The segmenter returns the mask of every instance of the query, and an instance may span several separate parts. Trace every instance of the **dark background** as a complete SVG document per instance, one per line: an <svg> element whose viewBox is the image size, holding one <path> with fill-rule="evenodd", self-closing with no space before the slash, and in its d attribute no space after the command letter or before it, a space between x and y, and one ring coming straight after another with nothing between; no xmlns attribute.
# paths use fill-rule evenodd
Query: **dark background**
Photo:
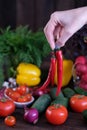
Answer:
<svg viewBox="0 0 87 130"><path fill-rule="evenodd" d="M38 30L39 28L43 28L49 19L51 13L57 10L63 10L75 8L83 6L86 6L87 4L87 0L0 0L0 27L4 28L8 26L9 25L13 28L14 28L20 25L29 25L30 28L34 31Z"/></svg>

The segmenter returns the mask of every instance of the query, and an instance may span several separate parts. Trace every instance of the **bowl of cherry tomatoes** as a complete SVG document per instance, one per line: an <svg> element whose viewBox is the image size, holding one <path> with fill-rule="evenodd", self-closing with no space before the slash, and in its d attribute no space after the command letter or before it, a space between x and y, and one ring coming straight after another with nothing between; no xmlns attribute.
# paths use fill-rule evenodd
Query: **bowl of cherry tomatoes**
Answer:
<svg viewBox="0 0 87 130"><path fill-rule="evenodd" d="M32 95L30 91L29 93L29 88L28 90L27 86L23 85L24 86L20 86L13 88L6 88L5 92L4 93L5 97L9 99L13 100L16 106L16 107L21 108L22 108L27 105L29 105L34 101L34 97Z"/></svg>

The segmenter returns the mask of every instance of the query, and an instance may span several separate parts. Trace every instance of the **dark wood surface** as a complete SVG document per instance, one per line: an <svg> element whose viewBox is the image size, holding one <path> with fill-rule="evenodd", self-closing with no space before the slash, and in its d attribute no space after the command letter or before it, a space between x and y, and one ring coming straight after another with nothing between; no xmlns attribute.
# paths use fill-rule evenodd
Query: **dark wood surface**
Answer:
<svg viewBox="0 0 87 130"><path fill-rule="evenodd" d="M0 130L87 130L87 124L84 120L82 114L79 113L69 112L69 115L67 121L62 125L57 126L49 124L46 119L45 116L46 115L41 115L39 119L37 124L33 125L26 122L23 117L24 111L23 109L16 109L15 113L13 115L16 117L17 121L15 126L13 127L9 127L4 124L4 118L0 118Z"/></svg>
<svg viewBox="0 0 87 130"><path fill-rule="evenodd" d="M13 28L17 27L15 26L24 25L29 25L30 29L35 30L33 31L37 31L40 28L44 27L45 25L48 21L51 14L52 13L56 10L65 10L75 8L82 6L87 6L87 0L66 0L66 2L62 2L65 0L7 0L9 1L4 0L0 0L0 27L4 27L4 28L10 25Z"/></svg>

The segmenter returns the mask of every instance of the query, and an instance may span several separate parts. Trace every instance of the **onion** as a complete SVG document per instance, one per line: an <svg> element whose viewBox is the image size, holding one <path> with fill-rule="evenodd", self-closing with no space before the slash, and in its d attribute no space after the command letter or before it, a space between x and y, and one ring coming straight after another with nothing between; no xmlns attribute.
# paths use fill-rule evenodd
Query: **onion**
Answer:
<svg viewBox="0 0 87 130"><path fill-rule="evenodd" d="M32 95L36 98L37 98L43 95L44 94L49 93L50 90L49 89L41 90L37 89L33 91Z"/></svg>
<svg viewBox="0 0 87 130"><path fill-rule="evenodd" d="M3 86L0 90L0 98L1 100L4 96L4 93L6 88L4 87Z"/></svg>
<svg viewBox="0 0 87 130"><path fill-rule="evenodd" d="M40 90L36 89L38 90L33 91L33 94L32 95L36 98L37 98L44 94L44 91Z"/></svg>
<svg viewBox="0 0 87 130"><path fill-rule="evenodd" d="M27 122L35 124L37 123L39 117L39 113L37 109L35 108L30 108L24 107L25 113L24 114L24 118Z"/></svg>

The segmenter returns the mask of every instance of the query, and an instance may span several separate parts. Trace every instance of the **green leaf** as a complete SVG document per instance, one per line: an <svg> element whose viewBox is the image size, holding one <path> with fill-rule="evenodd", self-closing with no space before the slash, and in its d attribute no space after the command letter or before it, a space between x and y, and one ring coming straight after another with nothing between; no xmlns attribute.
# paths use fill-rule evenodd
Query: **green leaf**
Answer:
<svg viewBox="0 0 87 130"><path fill-rule="evenodd" d="M10 61L10 67L16 69L16 68L20 62L26 62L35 64L40 67L41 63L43 62L43 58L47 56L50 53L51 49L48 43L42 30L40 30L36 32L32 32L32 30L30 30L28 26L20 26L13 30L12 31L9 25L6 29L2 29L1 27L0 32L0 53L2 57L2 55L6 55L7 58L8 56L8 61Z"/></svg>

